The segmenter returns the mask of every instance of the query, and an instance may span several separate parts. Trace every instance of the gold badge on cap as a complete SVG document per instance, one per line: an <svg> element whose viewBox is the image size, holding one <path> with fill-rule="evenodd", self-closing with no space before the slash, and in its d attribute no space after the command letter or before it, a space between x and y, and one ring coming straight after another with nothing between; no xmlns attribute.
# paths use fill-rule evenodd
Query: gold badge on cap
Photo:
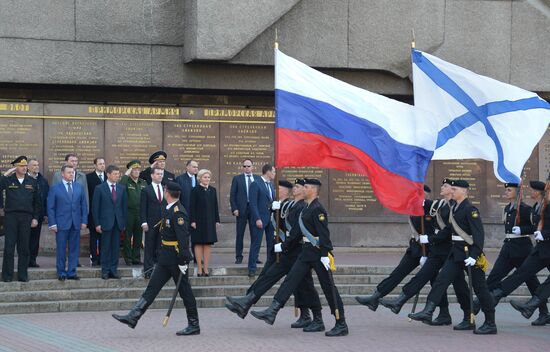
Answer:
<svg viewBox="0 0 550 352"><path fill-rule="evenodd" d="M178 226L179 225L183 225L184 223L184 219L181 217L177 219Z"/></svg>
<svg viewBox="0 0 550 352"><path fill-rule="evenodd" d="M324 222L326 219L325 214L319 214L318 218L319 218L320 221Z"/></svg>

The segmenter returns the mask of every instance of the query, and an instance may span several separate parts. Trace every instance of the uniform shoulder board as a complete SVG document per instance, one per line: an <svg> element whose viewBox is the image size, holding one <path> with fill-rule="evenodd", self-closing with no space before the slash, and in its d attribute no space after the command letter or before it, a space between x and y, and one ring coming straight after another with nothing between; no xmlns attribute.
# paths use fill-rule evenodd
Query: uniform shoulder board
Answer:
<svg viewBox="0 0 550 352"><path fill-rule="evenodd" d="M326 217L324 213L320 213L318 216L319 220L322 222L324 222L326 219Z"/></svg>
<svg viewBox="0 0 550 352"><path fill-rule="evenodd" d="M182 217L178 217L177 221L178 225L184 225L184 218Z"/></svg>
<svg viewBox="0 0 550 352"><path fill-rule="evenodd" d="M178 212L179 211L179 207L178 206L174 206L173 211L174 209L174 213Z"/></svg>
<svg viewBox="0 0 550 352"><path fill-rule="evenodd" d="M475 208L474 207L472 211L471 215L472 213L472 218L477 219L479 216L479 211Z"/></svg>

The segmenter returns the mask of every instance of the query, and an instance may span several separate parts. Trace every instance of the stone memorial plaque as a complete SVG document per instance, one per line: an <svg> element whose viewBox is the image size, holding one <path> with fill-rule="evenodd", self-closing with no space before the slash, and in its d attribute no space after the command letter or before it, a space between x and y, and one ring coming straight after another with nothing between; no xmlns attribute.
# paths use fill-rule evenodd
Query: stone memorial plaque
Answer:
<svg viewBox="0 0 550 352"><path fill-rule="evenodd" d="M122 120L109 120L105 121L105 160L107 165L112 164L118 166L124 174L127 163L133 159L137 159L141 161L143 168L149 166L148 161L149 156L154 152L162 149L163 131L163 126L162 122L136 119L130 121Z"/></svg>
<svg viewBox="0 0 550 352"><path fill-rule="evenodd" d="M329 173L327 169L323 169L314 167L284 167L280 172L279 178L284 179L294 184L295 178L316 178L320 180L322 184L321 190L319 198L321 202L324 206L330 216L331 212L329 208L329 185L330 187L329 178Z"/></svg>
<svg viewBox="0 0 550 352"><path fill-rule="evenodd" d="M380 215L382 208L381 204L377 201L367 177L353 173L346 172L338 170L330 170L330 188L329 192L330 204L330 214L334 216L345 217L354 217L375 216Z"/></svg>
<svg viewBox="0 0 550 352"><path fill-rule="evenodd" d="M538 147L539 163L539 171L538 180L545 182L549 176L550 170L550 126L539 143Z"/></svg>
<svg viewBox="0 0 550 352"><path fill-rule="evenodd" d="M434 172L435 180L443 180L443 178L448 177L452 179L462 179L468 181L470 186L469 193L469 199L475 206L480 208L482 216L485 215L483 201L485 198L485 184L486 170L487 166L485 161L474 159L470 160L444 160L434 161Z"/></svg>
<svg viewBox="0 0 550 352"><path fill-rule="evenodd" d="M24 155L30 158L36 158L41 164L41 169L43 169L43 151L42 147L43 135L43 126L44 122L42 119L20 118L15 116L11 118L0 118L0 166L4 171L12 167L11 162L19 156Z"/></svg>

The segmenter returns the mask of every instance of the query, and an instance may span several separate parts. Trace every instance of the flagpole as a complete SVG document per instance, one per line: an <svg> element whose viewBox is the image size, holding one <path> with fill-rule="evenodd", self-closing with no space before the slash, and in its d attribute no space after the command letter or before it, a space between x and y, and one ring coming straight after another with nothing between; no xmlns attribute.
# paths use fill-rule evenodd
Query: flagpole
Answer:
<svg viewBox="0 0 550 352"><path fill-rule="evenodd" d="M274 130L274 161L276 173L275 176L275 188L276 200L279 201L279 174L277 154L277 95L275 91L274 106L275 127ZM276 243L280 243L281 241L279 234L280 224L280 208L275 211L276 222L275 235L275 239ZM279 29L275 28L274 54L274 65L275 71L277 66L276 52L278 49L278 30ZM280 259L279 253L275 253L276 257L276 263L279 263ZM274 73L274 88L278 87L277 86L276 81L277 77Z"/></svg>

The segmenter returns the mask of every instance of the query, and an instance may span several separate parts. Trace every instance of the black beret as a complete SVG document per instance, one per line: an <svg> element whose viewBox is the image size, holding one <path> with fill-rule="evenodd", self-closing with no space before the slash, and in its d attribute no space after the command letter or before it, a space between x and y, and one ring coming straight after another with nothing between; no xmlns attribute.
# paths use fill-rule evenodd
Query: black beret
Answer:
<svg viewBox="0 0 550 352"><path fill-rule="evenodd" d="M429 193L431 193L431 190L429 186L425 185L424 186L424 192Z"/></svg>
<svg viewBox="0 0 550 352"><path fill-rule="evenodd" d="M453 180L451 184L453 186L463 188L469 188L469 183L465 180Z"/></svg>
<svg viewBox="0 0 550 352"><path fill-rule="evenodd" d="M15 160L11 162L12 165L17 166L27 166L27 160L28 160L26 156L19 156L19 157L15 159Z"/></svg>
<svg viewBox="0 0 550 352"><path fill-rule="evenodd" d="M169 191L175 191L180 192L182 191L181 187L178 183L174 182L168 182L166 185L166 189Z"/></svg>
<svg viewBox="0 0 550 352"><path fill-rule="evenodd" d="M303 186L304 184L305 186L305 179L303 178L298 178L296 179L295 180L295 184L298 184Z"/></svg>
<svg viewBox="0 0 550 352"><path fill-rule="evenodd" d="M452 180L448 178L444 178L442 182L442 184L447 184L452 185L453 180Z"/></svg>
<svg viewBox="0 0 550 352"><path fill-rule="evenodd" d="M279 186L280 186L291 189L293 186L289 181L285 180L279 180Z"/></svg>
<svg viewBox="0 0 550 352"><path fill-rule="evenodd" d="M545 187L545 183L541 181L536 181L530 181L530 187L536 190L540 191L544 191Z"/></svg>
<svg viewBox="0 0 550 352"><path fill-rule="evenodd" d="M504 186L506 188L518 188L519 186L519 184L517 183L505 183Z"/></svg>
<svg viewBox="0 0 550 352"><path fill-rule="evenodd" d="M320 180L313 178L304 178L305 184L315 185L320 186L322 185L320 181Z"/></svg>
<svg viewBox="0 0 550 352"><path fill-rule="evenodd" d="M130 161L127 165L126 164L127 169L134 168L139 168L141 167L141 163L138 159Z"/></svg>
<svg viewBox="0 0 550 352"><path fill-rule="evenodd" d="M159 160L163 161L166 160L167 156L167 154L163 151L158 151L154 153L149 157L149 164L153 164L154 162Z"/></svg>

